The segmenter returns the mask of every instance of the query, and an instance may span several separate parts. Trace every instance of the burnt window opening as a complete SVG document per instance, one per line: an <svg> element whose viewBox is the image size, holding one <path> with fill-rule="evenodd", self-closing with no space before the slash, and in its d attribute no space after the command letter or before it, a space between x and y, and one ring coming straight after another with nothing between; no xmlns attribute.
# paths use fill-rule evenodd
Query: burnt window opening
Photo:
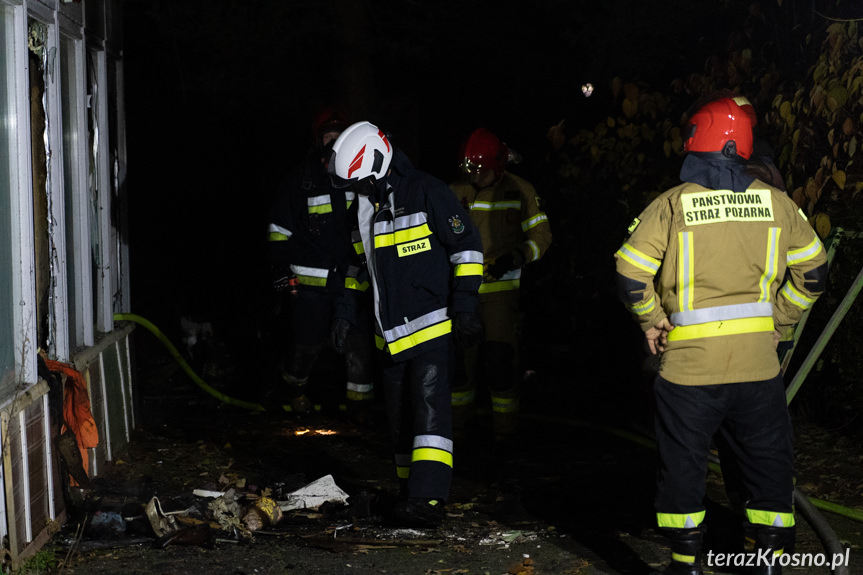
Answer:
<svg viewBox="0 0 863 575"><path fill-rule="evenodd" d="M53 320L53 312L51 304L53 290L52 259L51 255L54 250L52 234L52 217L48 176L49 156L47 132L48 122L45 103L46 91L45 79L47 51L46 46L47 26L35 20L29 20L28 27L29 66L29 97L30 119L34 240L34 268L35 274L37 346L47 351L52 343L51 332L51 324Z"/></svg>

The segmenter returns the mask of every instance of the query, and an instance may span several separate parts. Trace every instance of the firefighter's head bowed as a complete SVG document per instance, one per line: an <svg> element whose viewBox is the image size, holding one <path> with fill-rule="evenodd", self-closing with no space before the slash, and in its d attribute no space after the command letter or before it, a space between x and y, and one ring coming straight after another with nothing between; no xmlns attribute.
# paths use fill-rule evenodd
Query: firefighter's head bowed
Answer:
<svg viewBox="0 0 863 575"><path fill-rule="evenodd" d="M339 181L349 184L361 193L377 182L385 179L388 174L393 156L393 149L385 133L376 126L365 120L349 126L335 141L328 167L330 174Z"/></svg>

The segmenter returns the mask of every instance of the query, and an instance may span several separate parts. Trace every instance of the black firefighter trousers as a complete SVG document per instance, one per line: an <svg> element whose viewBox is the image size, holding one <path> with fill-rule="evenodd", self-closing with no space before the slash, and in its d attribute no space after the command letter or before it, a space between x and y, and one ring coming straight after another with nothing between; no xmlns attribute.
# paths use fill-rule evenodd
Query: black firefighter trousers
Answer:
<svg viewBox="0 0 863 575"><path fill-rule="evenodd" d="M395 462L403 493L408 498L447 500L452 482L453 461L451 389L455 363L455 350L452 334L441 337L440 345L406 361L395 361L388 355L384 358L383 375L389 429L395 449Z"/></svg>
<svg viewBox="0 0 863 575"><path fill-rule="evenodd" d="M659 527L680 528L697 528L704 515L705 480L707 472L708 454L714 434L718 433L729 449L721 455L736 458L748 499L745 503L747 518L751 524L793 527L793 440L782 375L778 375L770 380L705 386L687 386L674 384L660 377L656 378L654 392L656 403L655 428L660 461L655 506Z"/></svg>
<svg viewBox="0 0 863 575"><path fill-rule="evenodd" d="M283 378L289 385L288 393L293 397L305 394L307 381L316 362L330 342L330 329L337 298L336 288L329 287L325 290L300 285L295 295L289 296L291 329L289 348L282 368ZM366 400L373 398L373 339L368 335L371 331L370 322L365 319L368 314L363 313L359 316L364 320L352 326L346 344L345 360L347 396L348 400Z"/></svg>

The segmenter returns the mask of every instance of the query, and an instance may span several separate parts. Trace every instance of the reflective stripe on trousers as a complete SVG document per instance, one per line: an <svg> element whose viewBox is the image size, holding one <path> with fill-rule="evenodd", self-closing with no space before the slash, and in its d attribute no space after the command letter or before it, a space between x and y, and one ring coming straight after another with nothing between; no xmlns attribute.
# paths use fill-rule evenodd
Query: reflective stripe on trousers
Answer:
<svg viewBox="0 0 863 575"><path fill-rule="evenodd" d="M451 387L454 370L455 352L452 335L440 338L440 345L406 361L394 361L391 356L384 356L383 381L390 433L395 449L395 460L398 476L402 479L407 479L407 497L447 500L451 486L453 465Z"/></svg>
<svg viewBox="0 0 863 575"><path fill-rule="evenodd" d="M793 521L793 456L792 433L781 373L770 380L702 386L677 385L657 376L655 383L657 446L661 462L655 506L659 527L684 528L697 526L704 517L705 478L707 471L707 458L714 435L718 433L728 446L727 453L719 454L723 459L734 458L738 463L746 489L747 511L757 518L769 516L769 520Z"/></svg>

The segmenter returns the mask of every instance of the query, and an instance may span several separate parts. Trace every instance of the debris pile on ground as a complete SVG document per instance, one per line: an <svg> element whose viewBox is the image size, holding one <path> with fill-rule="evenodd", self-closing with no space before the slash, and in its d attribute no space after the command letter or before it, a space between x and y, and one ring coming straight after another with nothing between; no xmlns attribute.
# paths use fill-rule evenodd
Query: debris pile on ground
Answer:
<svg viewBox="0 0 863 575"><path fill-rule="evenodd" d="M141 509L155 539L154 547L164 548L169 545L194 545L211 546L216 542L240 541L253 538L254 534L277 526L287 514L293 512L304 513L307 518L309 512L316 512L327 504L331 510L338 507L347 508L349 495L336 484L332 475L326 475L300 488L286 494L283 499L277 500L271 488L264 488L259 492L243 491L236 485L226 485L223 491L196 489L192 492L196 499L192 505L179 510L166 511L158 497L153 496ZM123 517L119 512L99 509L92 514L87 532L91 538L107 539L115 541L126 535L128 522L139 520L140 516ZM240 487L245 484L245 480L239 480ZM229 480L223 476L222 481Z"/></svg>
<svg viewBox="0 0 863 575"><path fill-rule="evenodd" d="M499 573L592 575L659 570L668 562L669 550L655 529L651 503L654 454L644 446L605 432L598 426L567 426L550 417L541 425L525 425L520 441L492 454L479 439L456 445L453 489L441 528L407 529L389 520L399 490L385 427L361 428L335 413L303 418L258 414L194 403L194 395L169 400L154 387L145 399L146 425L136 432L128 449L92 482L57 542L65 555L63 575L181 575L336 573ZM714 545L739 521L720 504L712 504L709 514ZM797 543L798 551L822 551L819 540L801 523ZM708 487L712 501L722 502L722 481L712 477Z"/></svg>

